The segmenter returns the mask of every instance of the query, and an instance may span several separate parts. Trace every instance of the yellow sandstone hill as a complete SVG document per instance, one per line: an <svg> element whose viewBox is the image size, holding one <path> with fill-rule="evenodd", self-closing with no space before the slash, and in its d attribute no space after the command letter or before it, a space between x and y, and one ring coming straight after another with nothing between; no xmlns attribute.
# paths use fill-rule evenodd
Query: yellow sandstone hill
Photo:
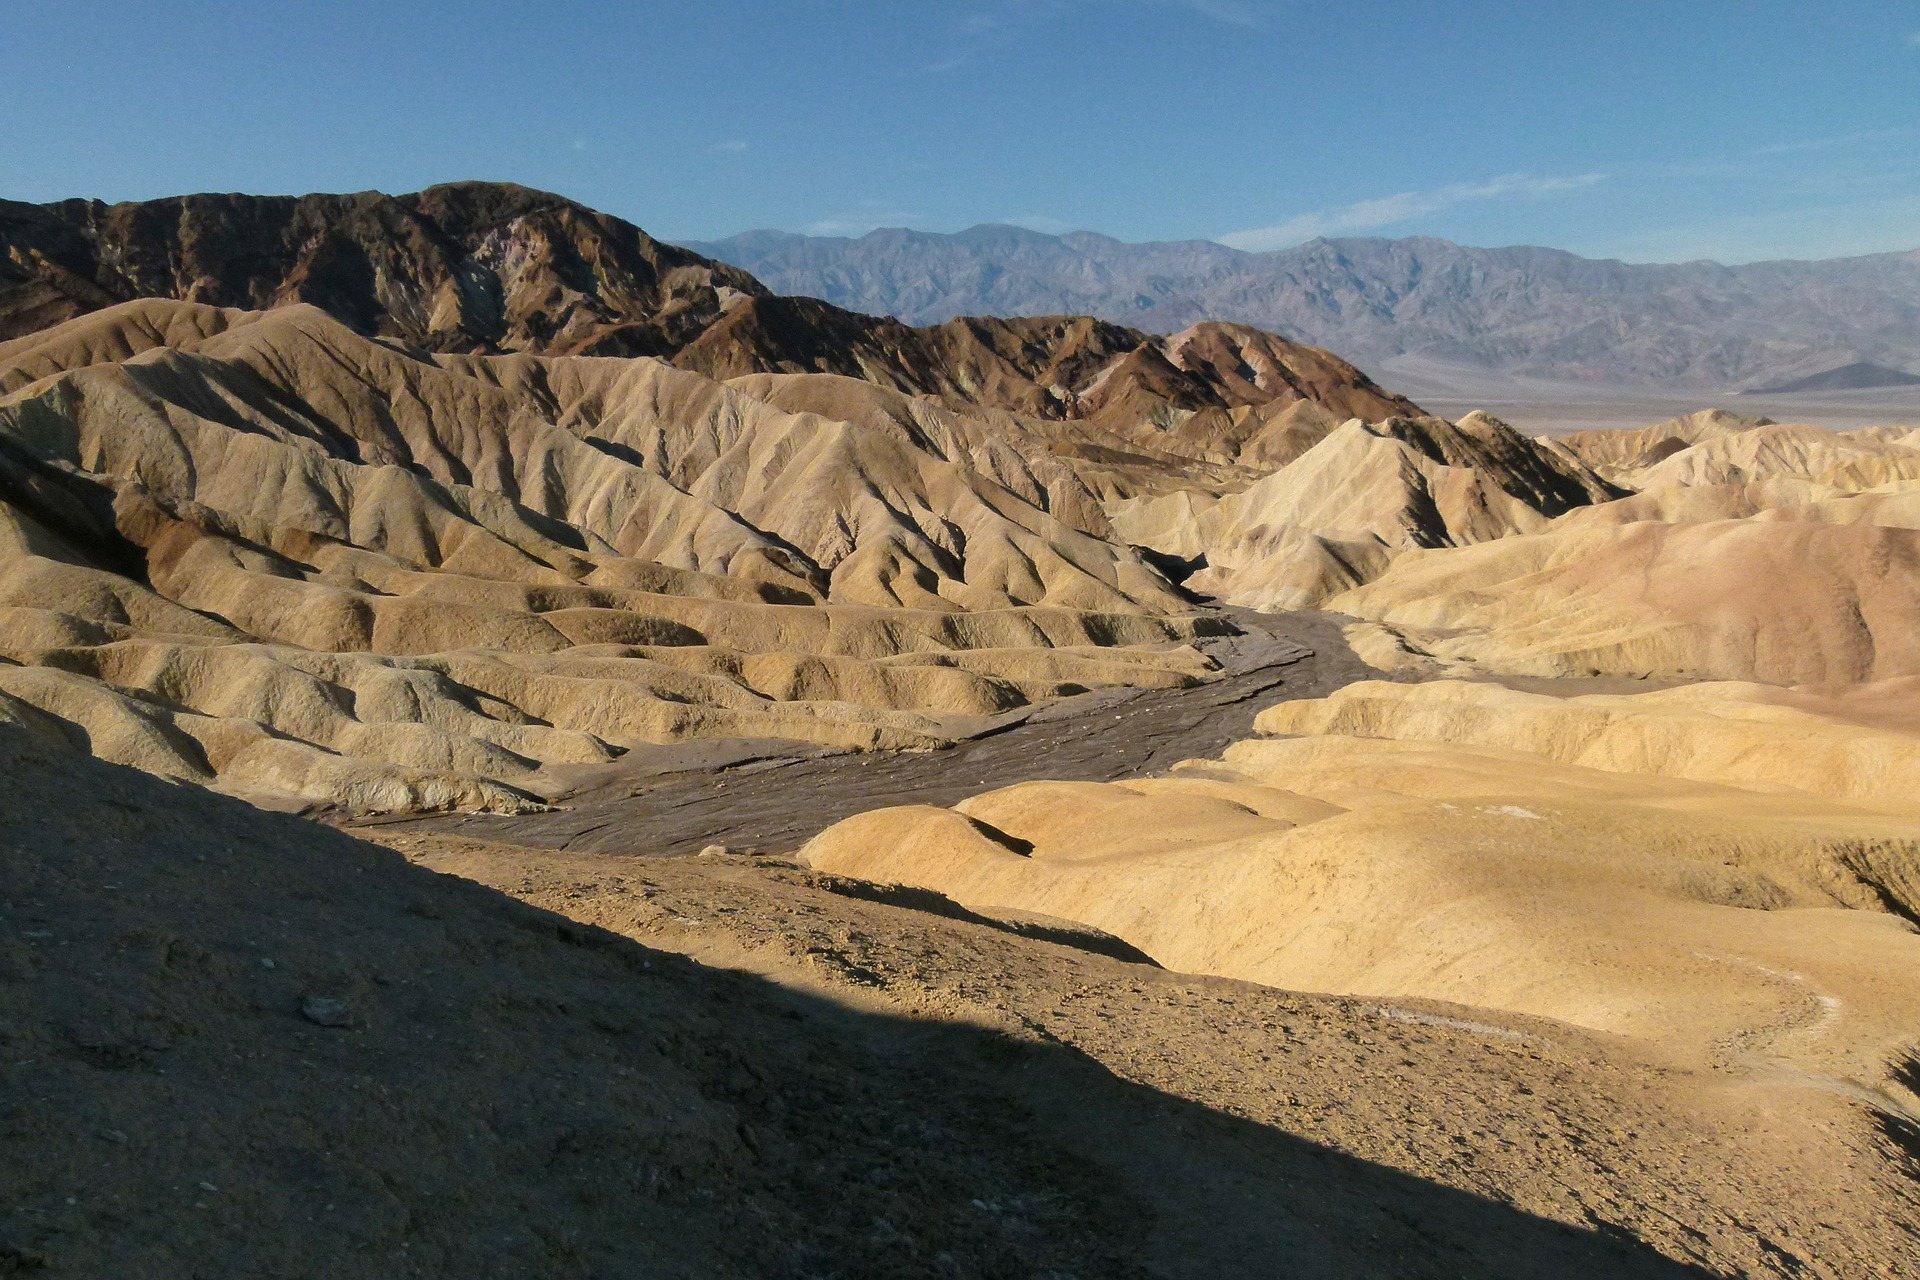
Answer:
<svg viewBox="0 0 1920 1280"><path fill-rule="evenodd" d="M1542 533L1454 551L1415 553L1371 584L1331 599L1328 608L1384 623L1435 656L1521 674L1650 676L1666 679L1749 679L1784 684L1832 684L1920 674L1920 650L1914 629L1920 615L1920 533L1910 529L1757 519L1673 524L1652 521Z"/></svg>
<svg viewBox="0 0 1920 1280"><path fill-rule="evenodd" d="M1294 460L1243 490L1196 514L1207 567L1192 578L1191 586L1237 604L1264 609L1314 608L1329 597L1378 576L1395 557L1414 548L1468 545L1540 528L1563 511L1612 498L1619 492L1578 462L1552 452L1494 418L1471 414L1456 425L1437 419L1390 419L1374 426L1354 419L1335 429ZM1122 520L1122 528L1145 529L1149 514L1142 509L1135 524ZM1190 544L1170 544L1161 549L1191 555Z"/></svg>
<svg viewBox="0 0 1920 1280"><path fill-rule="evenodd" d="M816 868L930 888L980 910L1017 908L1112 932L1167 966L1289 987L1382 997L1419 996L1549 1017L1630 1038L1668 1062L1743 1078L1787 1070L1817 1089L1842 1082L1894 1118L1915 1114L1910 1082L1920 1001L1906 977L1920 961L1920 791L1920 740L1911 724L1870 723L1871 700L1840 703L1734 684L1642 695L1559 698L1446 681L1416 686L1360 684L1320 701L1283 703L1262 714L1263 738L1234 744L1219 761L1187 763L1168 776L1111 784L1033 782L976 796L948 809L918 807L870 812L826 830L804 850Z"/></svg>
<svg viewBox="0 0 1920 1280"><path fill-rule="evenodd" d="M1547 676L1600 674L1671 679L1727 679L1832 685L1920 674L1920 655L1909 639L1920 602L1914 583L1920 524L1920 456L1906 427L1847 432L1749 421L1707 410L1643 432L1589 432L1555 441L1637 491L1615 500L1585 506L1495 541L1452 550L1421 550L1399 558L1375 578L1327 599L1327 607L1368 621L1355 638L1385 666L1439 665Z"/></svg>
<svg viewBox="0 0 1920 1280"><path fill-rule="evenodd" d="M1711 407L1643 428L1585 430L1553 436L1551 446L1569 453L1601 473L1617 479L1660 462L1678 452L1701 442L1719 439L1748 428L1772 424L1770 418L1745 416Z"/></svg>

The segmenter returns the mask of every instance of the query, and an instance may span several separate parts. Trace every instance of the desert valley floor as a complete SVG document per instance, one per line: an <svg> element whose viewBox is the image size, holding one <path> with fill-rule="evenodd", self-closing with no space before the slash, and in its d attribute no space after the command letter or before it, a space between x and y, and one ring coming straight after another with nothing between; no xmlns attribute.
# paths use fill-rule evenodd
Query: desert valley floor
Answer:
<svg viewBox="0 0 1920 1280"><path fill-rule="evenodd" d="M515 187L465 183L406 195L0 205L0 791L0 1273L93 1276L1901 1276L1920 1271L1920 426L1785 423L1709 408L1639 425L1529 434L1481 411L1439 417L1330 353L1236 324L1155 335L1084 317L966 318L921 329L793 297L582 206Z"/></svg>

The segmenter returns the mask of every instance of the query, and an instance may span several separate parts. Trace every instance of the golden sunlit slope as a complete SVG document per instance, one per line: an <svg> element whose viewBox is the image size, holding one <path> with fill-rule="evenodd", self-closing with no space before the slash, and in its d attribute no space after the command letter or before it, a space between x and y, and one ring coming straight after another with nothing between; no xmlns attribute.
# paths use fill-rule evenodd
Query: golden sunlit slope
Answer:
<svg viewBox="0 0 1920 1280"><path fill-rule="evenodd" d="M1909 1075L1920 1018L1920 939L1911 922L1920 910L1920 739L1910 730L1864 726L1833 704L1786 705L1774 690L1728 684L1630 697L1557 698L1486 685L1442 682L1415 686L1356 684L1325 700L1283 703L1262 714L1264 733L1302 735L1237 742L1219 761L1187 763L1166 777L1111 784L1030 783L974 797L949 810L919 807L870 812L823 832L805 850L814 867L935 889L978 909L1015 908L1084 923L1116 935L1169 966L1291 987L1380 996L1420 996L1544 1016L1630 1037L1675 1064L1743 1074L1784 1070L1863 1085L1891 1116L1912 1115Z"/></svg>
<svg viewBox="0 0 1920 1280"><path fill-rule="evenodd" d="M1162 547L1176 554L1205 553L1207 567L1191 580L1195 588L1244 606L1273 609L1315 607L1332 595L1377 576L1400 554L1416 548L1471 544L1539 528L1564 511L1617 496L1617 492L1584 466L1484 415L1471 415L1455 425L1436 419L1391 419L1374 426L1354 419L1330 432L1298 457L1241 491L1193 514L1199 537ZM1181 530L1174 494L1151 507L1135 505L1120 526L1151 537L1157 526Z"/></svg>
<svg viewBox="0 0 1920 1280"><path fill-rule="evenodd" d="M1614 675L1834 684L1920 674L1920 653L1910 641L1920 610L1920 456L1906 427L1847 432L1749 421L1705 411L1641 432L1590 432L1560 440L1638 492L1575 510L1500 540L1460 549L1419 551L1398 559L1377 578L1331 598L1327 606L1386 628L1365 635L1385 666L1430 658L1442 664L1535 675Z"/></svg>
<svg viewBox="0 0 1920 1280"><path fill-rule="evenodd" d="M1495 670L1538 675L1620 675L1827 684L1920 674L1920 533L1910 529L1755 519L1676 524L1645 521L1614 527L1567 529L1457 550L1411 554L1373 583L1333 598L1328 607L1385 624L1436 658L1473 661Z"/></svg>
<svg viewBox="0 0 1920 1280"><path fill-rule="evenodd" d="M1643 428L1599 429L1571 432L1552 437L1551 446L1569 453L1603 474L1615 478L1653 465L1690 446L1756 426L1770 424L1770 418L1750 417L1711 407Z"/></svg>

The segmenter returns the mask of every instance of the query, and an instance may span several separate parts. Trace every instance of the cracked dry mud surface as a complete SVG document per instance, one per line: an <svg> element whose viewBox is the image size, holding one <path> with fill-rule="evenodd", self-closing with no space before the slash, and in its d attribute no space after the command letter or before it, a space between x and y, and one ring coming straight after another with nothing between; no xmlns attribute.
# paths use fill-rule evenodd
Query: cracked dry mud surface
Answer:
<svg viewBox="0 0 1920 1280"><path fill-rule="evenodd" d="M1226 610L1245 633L1207 643L1225 674L1205 684L1186 689L1100 690L1040 706L985 735L933 752L830 753L790 742L688 743L635 751L620 762L587 773L555 811L517 815L435 814L357 824L362 830L389 827L462 834L528 846L610 854L679 855L718 843L734 850L786 852L838 820L875 808L908 803L947 805L978 792L1036 778L1100 782L1160 772L1185 759L1212 756L1236 739L1251 736L1256 713L1277 700L1320 697L1356 680L1381 676L1353 654L1341 635L1341 618L1319 613L1271 614Z"/></svg>

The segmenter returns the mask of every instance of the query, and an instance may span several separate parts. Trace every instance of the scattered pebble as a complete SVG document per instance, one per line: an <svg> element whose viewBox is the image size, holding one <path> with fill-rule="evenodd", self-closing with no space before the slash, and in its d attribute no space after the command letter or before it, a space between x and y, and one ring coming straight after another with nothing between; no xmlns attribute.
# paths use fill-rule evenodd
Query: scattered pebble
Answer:
<svg viewBox="0 0 1920 1280"><path fill-rule="evenodd" d="M323 1027L342 1028L352 1025L352 1015L345 1001L339 998L311 995L302 998L300 1009L301 1015L310 1022Z"/></svg>

